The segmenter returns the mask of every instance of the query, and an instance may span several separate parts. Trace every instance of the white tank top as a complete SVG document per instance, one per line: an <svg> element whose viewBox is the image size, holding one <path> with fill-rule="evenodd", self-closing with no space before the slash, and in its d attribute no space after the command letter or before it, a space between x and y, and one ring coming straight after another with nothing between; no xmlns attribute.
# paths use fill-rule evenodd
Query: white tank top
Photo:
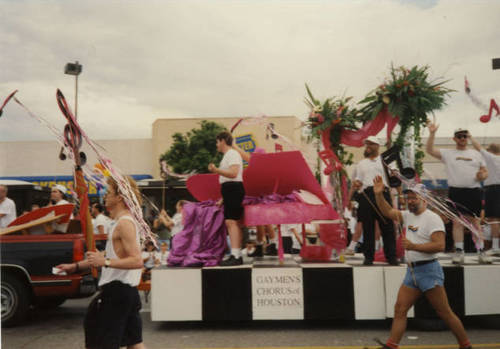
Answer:
<svg viewBox="0 0 500 349"><path fill-rule="evenodd" d="M103 267L101 273L101 277L98 285L100 286L104 285L113 281L119 281L125 284L130 285L134 287L138 285L140 281L141 277L142 269L120 269L108 267ZM140 242L137 224L131 216L121 216L115 223L112 227L110 232L108 235L108 239L106 245L106 257L112 259L117 259L118 257L115 252L113 245L113 235L115 230L118 223L121 219L127 219L133 222L135 227L136 233L136 239L138 246Z"/></svg>

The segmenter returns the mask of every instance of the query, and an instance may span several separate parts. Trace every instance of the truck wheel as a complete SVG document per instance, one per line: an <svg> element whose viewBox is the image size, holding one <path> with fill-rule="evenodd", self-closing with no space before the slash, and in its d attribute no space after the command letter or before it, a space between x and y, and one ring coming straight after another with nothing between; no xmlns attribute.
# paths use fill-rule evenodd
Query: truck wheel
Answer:
<svg viewBox="0 0 500 349"><path fill-rule="evenodd" d="M50 309L55 308L63 304L66 300L66 298L62 297L47 297L45 298L38 298L35 303L37 308L44 309Z"/></svg>
<svg viewBox="0 0 500 349"><path fill-rule="evenodd" d="M29 290L26 284L17 278L9 274L2 275L1 292L1 319L2 325L7 327L16 325L25 320L29 309L30 301Z"/></svg>

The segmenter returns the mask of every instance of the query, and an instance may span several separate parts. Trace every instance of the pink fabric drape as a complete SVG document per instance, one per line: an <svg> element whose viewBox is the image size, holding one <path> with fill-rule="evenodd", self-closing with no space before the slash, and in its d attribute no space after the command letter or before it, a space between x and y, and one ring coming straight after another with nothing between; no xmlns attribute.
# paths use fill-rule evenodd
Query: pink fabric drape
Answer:
<svg viewBox="0 0 500 349"><path fill-rule="evenodd" d="M343 130L341 134L341 143L350 146L360 147L364 145L364 140L369 136L376 135L383 129L386 124L388 125L387 130L387 138L389 138L394 128L399 121L399 117L395 117L391 114L390 114L385 107L376 117L376 118L370 121L365 123L362 128L356 131L348 130Z"/></svg>

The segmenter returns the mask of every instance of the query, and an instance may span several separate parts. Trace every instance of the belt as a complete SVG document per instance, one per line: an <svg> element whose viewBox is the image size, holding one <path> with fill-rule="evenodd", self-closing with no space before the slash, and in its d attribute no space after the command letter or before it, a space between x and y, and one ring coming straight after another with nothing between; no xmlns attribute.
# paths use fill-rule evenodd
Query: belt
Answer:
<svg viewBox="0 0 500 349"><path fill-rule="evenodd" d="M433 259L429 260L425 260L413 262L409 262L410 266L413 267L419 266L431 263L437 261L437 259Z"/></svg>

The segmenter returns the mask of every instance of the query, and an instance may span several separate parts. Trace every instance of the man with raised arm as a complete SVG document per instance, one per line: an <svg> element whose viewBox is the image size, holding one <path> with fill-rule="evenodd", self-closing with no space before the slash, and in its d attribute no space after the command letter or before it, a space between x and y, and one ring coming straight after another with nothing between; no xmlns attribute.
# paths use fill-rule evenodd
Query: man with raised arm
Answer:
<svg viewBox="0 0 500 349"><path fill-rule="evenodd" d="M103 267L99 282L100 292L89 305L84 323L86 348L91 349L97 348L118 349L123 345L130 349L144 349L142 334L142 320L139 313L141 303L137 287L140 281L143 264L140 245L139 228L125 203L124 198L116 182L110 178L105 199L106 207L115 223L109 233L105 253L99 252L87 252L87 259L76 263L68 264L62 264L57 266L62 272L73 273L93 267ZM136 184L133 179L126 177L138 201L140 202L140 195Z"/></svg>
<svg viewBox="0 0 500 349"><path fill-rule="evenodd" d="M492 245L492 254L500 254L499 237L500 239L500 155L500 144L492 143L485 149L484 149L477 140L473 139L471 135L469 134L470 139L473 146L481 154L485 161L488 172L488 178L484 181L485 197L485 216L488 223L491 227Z"/></svg>
<svg viewBox="0 0 500 349"><path fill-rule="evenodd" d="M413 190L405 190L408 210L400 211L391 207L383 196L384 186L381 176L376 176L373 187L377 204L383 215L389 219L399 221L406 229L406 235L403 239L403 245L406 251L406 258L408 266L404 280L399 290L394 310L394 316L390 336L381 349L398 349L400 341L405 331L407 322L407 312L423 293L438 315L448 326L455 336L461 349L471 349L471 345L461 321L450 308L444 286L444 274L441 266L437 259L437 253L445 250L445 229L441 218L435 213L427 209L426 202Z"/></svg>
<svg viewBox="0 0 500 349"><path fill-rule="evenodd" d="M480 182L484 180L488 177L488 172L484 161L479 152L475 150L467 148L468 142L468 131L460 128L455 130L453 139L456 144L456 149L439 149L434 147L435 135L439 126L434 123L429 123L428 126L430 134L426 146L427 153L443 162L445 165L448 177L449 199L455 203L457 212L465 216L480 230L480 223L478 218L480 214L482 201L482 194L480 186ZM457 220L453 220L453 236L456 252L451 261L456 264L464 264L464 226ZM480 253L478 259L480 263L488 263L488 257L483 252L484 243L481 238L479 247Z"/></svg>

